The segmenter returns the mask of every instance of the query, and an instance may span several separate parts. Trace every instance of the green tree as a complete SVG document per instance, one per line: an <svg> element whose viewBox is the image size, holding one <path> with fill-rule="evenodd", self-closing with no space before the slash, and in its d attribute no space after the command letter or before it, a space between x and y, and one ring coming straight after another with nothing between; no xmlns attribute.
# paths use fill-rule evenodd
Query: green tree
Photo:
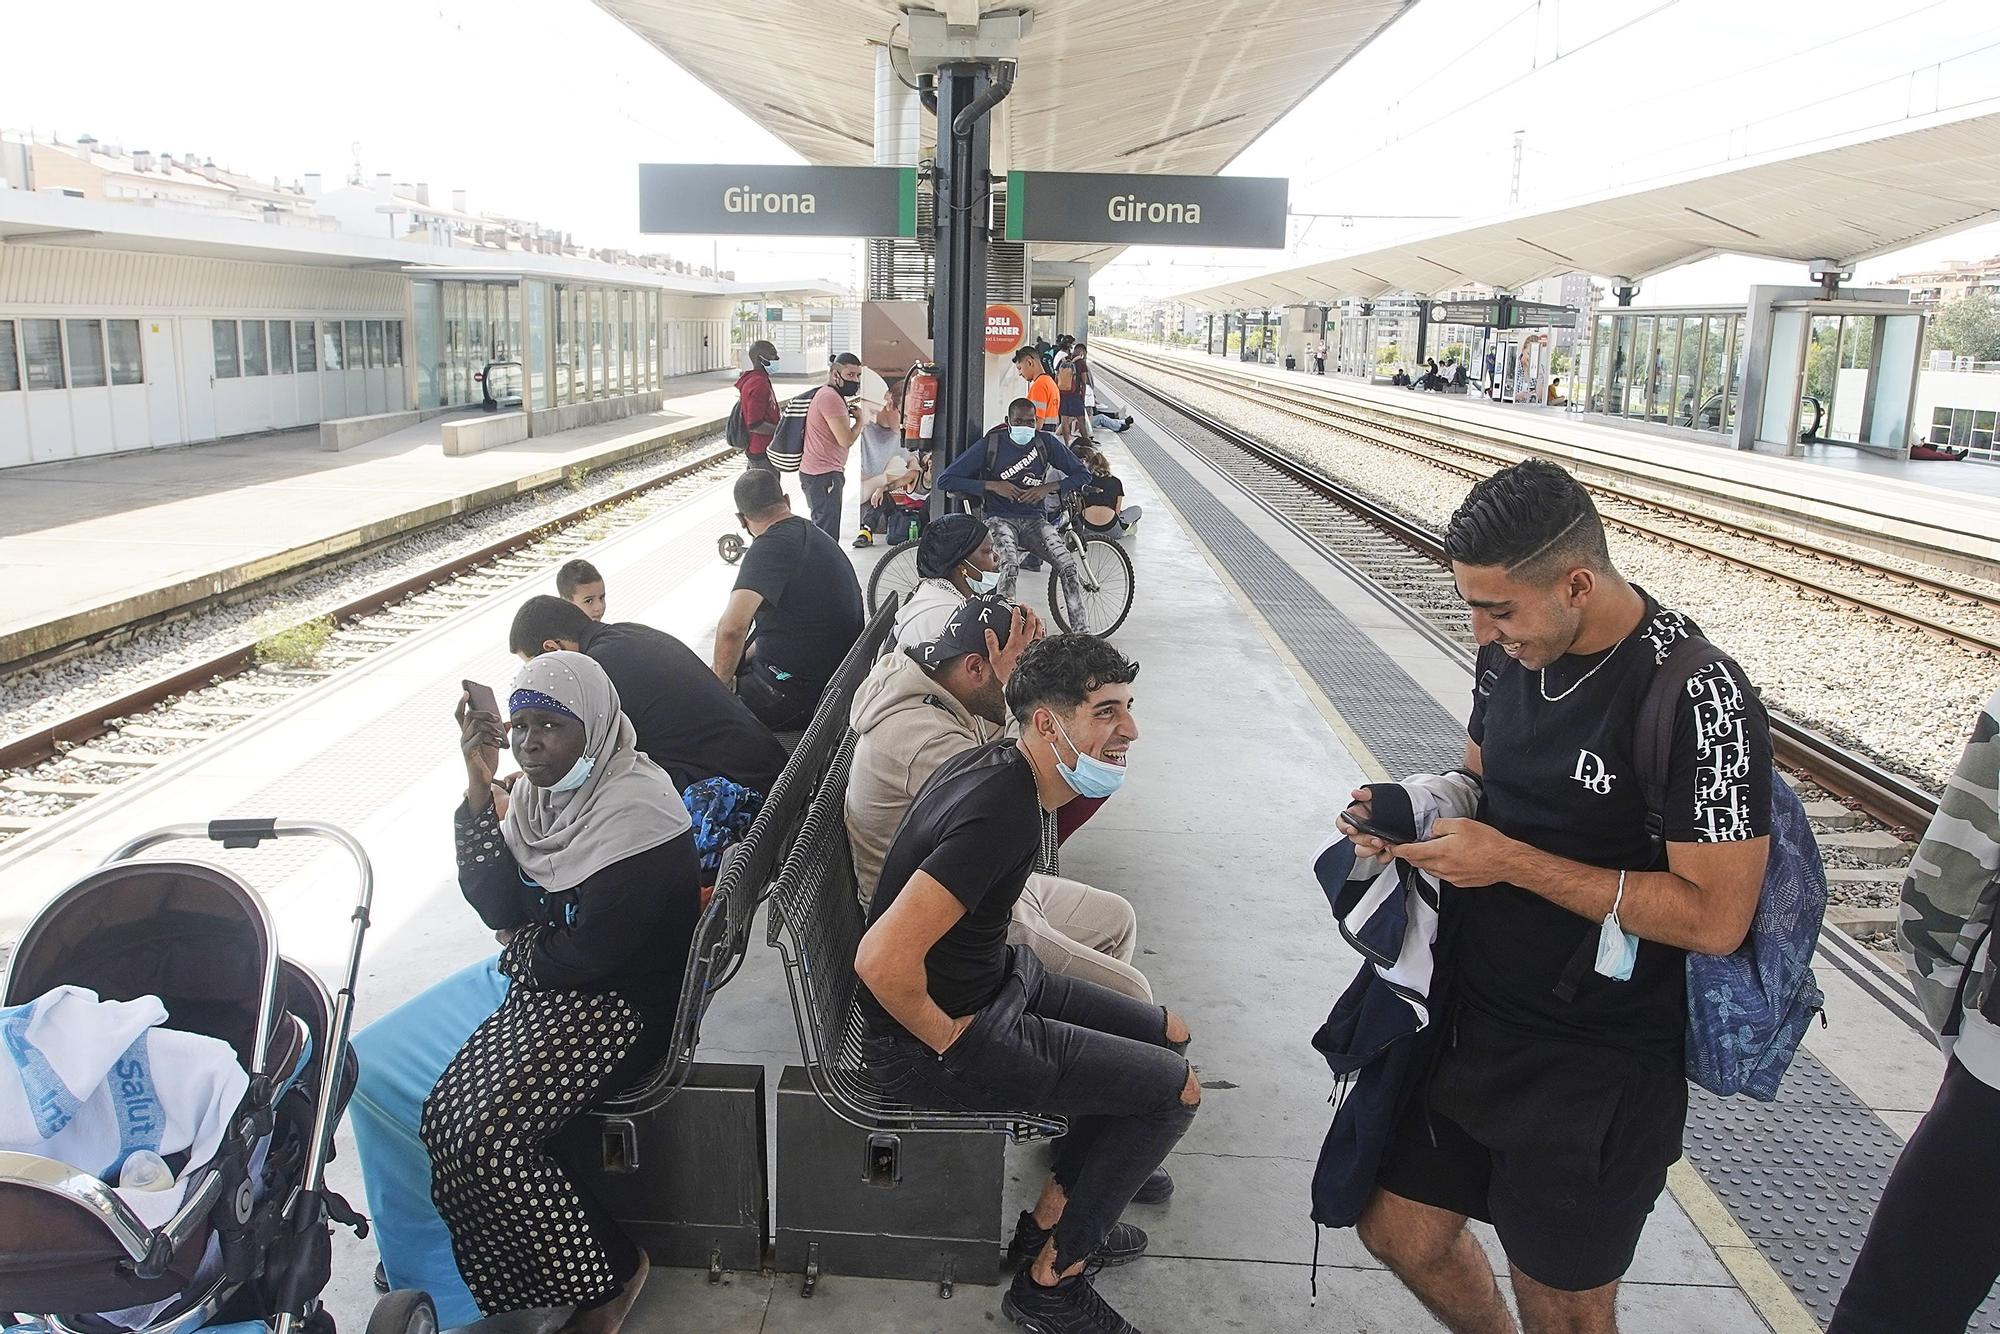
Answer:
<svg viewBox="0 0 2000 1334"><path fill-rule="evenodd" d="M1938 308L1930 323L1930 341L1934 346L1977 361L2000 361L2000 304L1990 292L1976 291Z"/></svg>

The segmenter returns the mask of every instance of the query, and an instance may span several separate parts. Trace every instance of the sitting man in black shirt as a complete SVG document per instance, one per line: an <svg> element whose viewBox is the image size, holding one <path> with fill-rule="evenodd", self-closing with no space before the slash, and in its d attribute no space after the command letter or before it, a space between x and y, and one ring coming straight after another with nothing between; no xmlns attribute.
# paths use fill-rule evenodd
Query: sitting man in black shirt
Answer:
<svg viewBox="0 0 2000 1334"><path fill-rule="evenodd" d="M525 661L558 649L580 652L597 662L616 688L624 712L634 725L639 749L667 772L678 792L718 775L762 795L770 792L789 757L774 735L680 640L662 631L637 623L605 623L592 620L586 611L566 599L543 595L530 598L518 611L510 631L509 650Z"/></svg>
<svg viewBox="0 0 2000 1334"><path fill-rule="evenodd" d="M1079 795L1108 796L1123 778L1126 750L1139 734L1130 714L1137 667L1101 638L1074 634L1046 638L1021 654L1004 692L1021 737L976 747L944 763L921 788L888 850L856 961L868 1026L867 1065L885 1089L921 1108L1012 1107L1073 1118L1036 1207L1021 1216L1009 1255L1022 1266L1002 1304L1016 1323L1063 1334L1133 1334L1132 1327L1098 1296L1085 1274L1086 1263L1121 1264L1144 1253L1146 1234L1118 1217L1189 1128L1200 1100L1200 1085L1183 1054L1190 1032L1174 1013L1081 979L1046 973L1031 949L1007 944L1009 922L1054 811Z"/></svg>
<svg viewBox="0 0 2000 1334"><path fill-rule="evenodd" d="M1769 845L1772 769L1767 717L1740 669L1726 658L1694 674L1679 702L1669 757L1662 842L1655 842L1635 760L1637 715L1660 662L1697 627L1619 576L1590 495L1556 464L1530 459L1479 482L1452 518L1445 541L1480 646L1464 767L1484 781L1480 820L1438 820L1429 841L1394 846L1393 854L1447 883L1443 913L1457 925L1433 988L1448 987L1448 1042L1387 1147L1359 1235L1441 1321L1460 1334L1515 1328L1467 1217L1493 1222L1506 1253L1525 1331L1614 1332L1616 1290L1681 1146L1687 1103L1684 1057L1686 953L1730 954L1743 942L1757 908ZM1342 828L1368 856L1384 849L1342 817ZM1366 788L1349 811L1367 815Z"/></svg>
<svg viewBox="0 0 2000 1334"><path fill-rule="evenodd" d="M772 730L800 730L810 721L823 689L864 628L862 596L853 567L840 547L810 522L793 514L777 473L754 469L737 479L733 491L740 524L753 536L715 635L713 671Z"/></svg>

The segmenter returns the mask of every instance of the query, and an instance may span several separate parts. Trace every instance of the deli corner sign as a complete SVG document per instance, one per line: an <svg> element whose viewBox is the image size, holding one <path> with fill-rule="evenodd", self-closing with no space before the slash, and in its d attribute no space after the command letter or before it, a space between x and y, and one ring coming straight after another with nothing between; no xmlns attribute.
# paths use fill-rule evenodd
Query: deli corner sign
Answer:
<svg viewBox="0 0 2000 1334"><path fill-rule="evenodd" d="M1289 181L1283 178L1081 173L1009 172L1004 236L1007 241L1197 246L1282 249L1285 245Z"/></svg>
<svg viewBox="0 0 2000 1334"><path fill-rule="evenodd" d="M640 232L648 234L733 234L782 236L915 237L918 183L914 167L799 167L763 165L641 164L639 168Z"/></svg>

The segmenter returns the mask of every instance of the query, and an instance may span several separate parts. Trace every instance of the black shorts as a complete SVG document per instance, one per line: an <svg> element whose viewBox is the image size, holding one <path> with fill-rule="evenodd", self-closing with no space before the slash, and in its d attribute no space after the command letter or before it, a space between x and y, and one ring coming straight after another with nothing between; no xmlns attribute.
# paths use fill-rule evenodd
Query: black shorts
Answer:
<svg viewBox="0 0 2000 1334"><path fill-rule="evenodd" d="M1665 1185L1667 1168L1680 1157L1687 1104L1686 1078L1677 1064L1617 1049L1527 1037L1462 1011L1424 1094L1411 1099L1384 1156L1376 1184L1395 1195L1493 1224L1511 1264L1534 1281L1553 1289L1582 1292L1619 1280L1630 1266L1646 1219Z"/></svg>

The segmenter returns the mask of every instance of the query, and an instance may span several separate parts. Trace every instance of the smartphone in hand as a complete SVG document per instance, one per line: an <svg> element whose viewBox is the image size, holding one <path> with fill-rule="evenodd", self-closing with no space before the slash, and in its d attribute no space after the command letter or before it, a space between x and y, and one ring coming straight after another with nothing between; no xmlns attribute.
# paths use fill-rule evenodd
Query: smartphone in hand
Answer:
<svg viewBox="0 0 2000 1334"><path fill-rule="evenodd" d="M461 684L469 699L469 707L475 711L483 711L504 719L496 695L490 687L480 682L464 679Z"/></svg>
<svg viewBox="0 0 2000 1334"><path fill-rule="evenodd" d="M1343 818L1357 833L1378 839L1387 844L1395 845L1414 841L1408 834L1391 830L1363 817L1352 811L1343 812Z"/></svg>

